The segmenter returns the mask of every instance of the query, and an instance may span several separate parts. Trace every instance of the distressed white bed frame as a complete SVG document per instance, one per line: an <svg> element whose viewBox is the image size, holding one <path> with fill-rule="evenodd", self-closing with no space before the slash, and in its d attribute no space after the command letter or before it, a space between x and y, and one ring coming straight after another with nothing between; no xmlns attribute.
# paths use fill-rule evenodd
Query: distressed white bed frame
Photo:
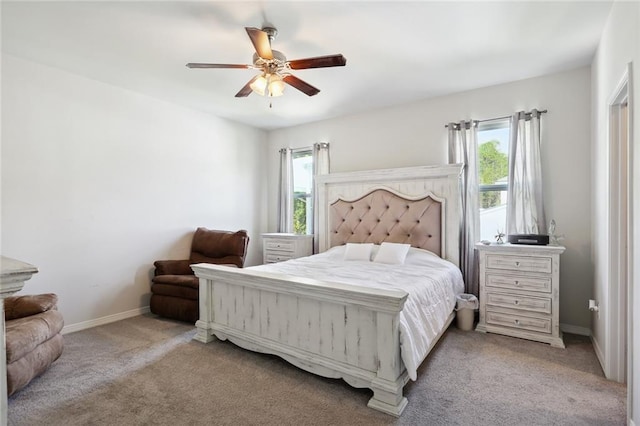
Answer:
<svg viewBox="0 0 640 426"><path fill-rule="evenodd" d="M193 339L206 343L215 339L228 340L248 350L278 355L299 368L326 377L343 379L352 386L374 390L367 406L398 417L408 403L402 391L409 378L400 356L399 316L408 295L403 291L376 289L270 273L205 264L191 265L200 280L199 291L200 319L196 322L197 332ZM339 199L353 200L376 189L385 189L413 200L429 194L442 201L442 257L458 265L458 240L460 221L460 165L446 165L332 174L318 177L316 184L319 202L319 242L320 252L330 248L329 227L329 203ZM454 316L453 311L432 347L449 325Z"/></svg>

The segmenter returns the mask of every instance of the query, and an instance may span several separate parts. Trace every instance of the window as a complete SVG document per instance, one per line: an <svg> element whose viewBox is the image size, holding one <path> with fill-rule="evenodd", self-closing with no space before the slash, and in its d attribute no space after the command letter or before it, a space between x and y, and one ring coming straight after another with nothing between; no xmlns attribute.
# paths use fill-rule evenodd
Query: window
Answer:
<svg viewBox="0 0 640 426"><path fill-rule="evenodd" d="M280 155L280 169L278 203L277 232L313 235L315 228L314 221L319 220L314 213L315 204L314 177L329 173L329 142L314 143L312 147L294 149L290 148L283 148L279 151Z"/></svg>
<svg viewBox="0 0 640 426"><path fill-rule="evenodd" d="M478 150L477 154L478 165L480 233L481 240L494 241L498 232L506 233L507 195L508 183L508 158L510 134L510 118L480 122L478 128Z"/></svg>
<svg viewBox="0 0 640 426"><path fill-rule="evenodd" d="M294 193L293 200L293 232L297 234L313 234L313 158L311 147L303 149L293 150L292 154L293 172L293 189Z"/></svg>

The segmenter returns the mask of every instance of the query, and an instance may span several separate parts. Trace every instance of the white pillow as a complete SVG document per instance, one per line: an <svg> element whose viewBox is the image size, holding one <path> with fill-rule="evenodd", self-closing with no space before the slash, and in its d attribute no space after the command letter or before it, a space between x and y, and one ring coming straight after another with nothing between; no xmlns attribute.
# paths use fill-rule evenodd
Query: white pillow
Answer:
<svg viewBox="0 0 640 426"><path fill-rule="evenodd" d="M371 253L373 247L373 243L364 243L360 244L354 243L347 243L346 248L344 254L344 260L353 260L370 261Z"/></svg>
<svg viewBox="0 0 640 426"><path fill-rule="evenodd" d="M404 262L410 247L410 244L406 244L383 242L380 246L379 250L374 258L374 262L390 264L403 264Z"/></svg>

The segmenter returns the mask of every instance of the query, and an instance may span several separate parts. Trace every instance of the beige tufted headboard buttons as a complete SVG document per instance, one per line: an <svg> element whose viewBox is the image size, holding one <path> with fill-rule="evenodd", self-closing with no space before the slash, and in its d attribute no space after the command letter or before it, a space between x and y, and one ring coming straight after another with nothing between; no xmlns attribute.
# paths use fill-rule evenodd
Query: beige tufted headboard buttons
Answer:
<svg viewBox="0 0 640 426"><path fill-rule="evenodd" d="M363 243L368 242L378 244L384 242L407 243L414 247L425 249L441 256L442 252L442 219L443 203L429 196L418 199L406 199L385 189L377 189L356 200L350 201L339 199L330 205L329 221L330 225L330 247L350 243Z"/></svg>

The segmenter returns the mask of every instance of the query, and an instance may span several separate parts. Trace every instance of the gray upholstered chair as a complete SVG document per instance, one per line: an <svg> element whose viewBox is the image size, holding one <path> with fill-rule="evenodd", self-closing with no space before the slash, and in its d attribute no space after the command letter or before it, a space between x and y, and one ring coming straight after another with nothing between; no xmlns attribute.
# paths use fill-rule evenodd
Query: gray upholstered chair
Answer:
<svg viewBox="0 0 640 426"><path fill-rule="evenodd" d="M4 301L6 334L7 390L9 396L28 385L33 379L46 371L54 361L58 359L62 353L64 344L62 335L60 333L64 325L62 314L57 309L58 297L54 294L39 294L41 295L8 296Z"/></svg>

